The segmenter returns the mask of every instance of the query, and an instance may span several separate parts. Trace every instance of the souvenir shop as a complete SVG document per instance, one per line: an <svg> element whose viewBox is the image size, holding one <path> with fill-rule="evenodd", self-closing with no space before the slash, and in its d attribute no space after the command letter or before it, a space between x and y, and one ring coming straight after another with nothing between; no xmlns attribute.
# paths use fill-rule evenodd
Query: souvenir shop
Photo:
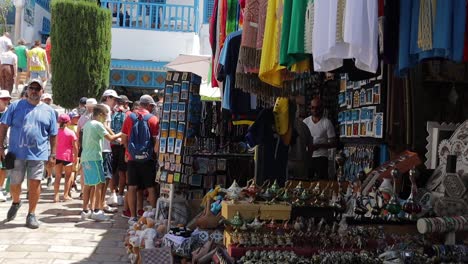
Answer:
<svg viewBox="0 0 468 264"><path fill-rule="evenodd" d="M468 95L468 4L462 0L412 0L388 1L316 0L310 1L258 0L215 0L210 25L210 41L212 48L211 85L222 89L221 102L202 102L199 95L200 77L190 72L168 72L165 84L164 105L159 146L159 171L156 179L162 187L157 209L148 208L141 220L129 229L125 244L133 263L468 263Z"/></svg>

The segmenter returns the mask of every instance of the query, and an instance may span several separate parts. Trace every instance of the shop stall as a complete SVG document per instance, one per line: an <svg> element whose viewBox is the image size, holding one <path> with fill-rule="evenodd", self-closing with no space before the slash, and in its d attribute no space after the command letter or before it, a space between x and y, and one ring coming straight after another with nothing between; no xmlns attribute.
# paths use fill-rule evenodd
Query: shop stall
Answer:
<svg viewBox="0 0 468 264"><path fill-rule="evenodd" d="M156 256L171 255L173 263L468 263L468 99L466 16L466 1L334 1L322 0L308 1L256 0L234 1L215 0L213 14L210 20L210 40L212 47L211 85L222 90L221 102L202 102L198 95L196 74L170 71L166 80L164 108L159 145L160 170L157 177L162 186L161 208L149 217L156 233L151 241L165 250L148 248L140 243L141 263L172 263L145 261L145 254ZM129 240L144 239L146 233L137 226L129 231Z"/></svg>

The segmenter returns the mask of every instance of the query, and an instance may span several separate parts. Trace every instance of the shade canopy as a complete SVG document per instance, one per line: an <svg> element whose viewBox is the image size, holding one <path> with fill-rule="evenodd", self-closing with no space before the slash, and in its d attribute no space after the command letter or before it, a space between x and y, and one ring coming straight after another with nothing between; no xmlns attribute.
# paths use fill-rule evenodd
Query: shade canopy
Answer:
<svg viewBox="0 0 468 264"><path fill-rule="evenodd" d="M174 60L166 65L165 66L170 69L177 71L181 71L190 72L194 73L202 77L202 80L207 80L210 68L210 64L211 58L208 56L191 55L187 55L181 54Z"/></svg>

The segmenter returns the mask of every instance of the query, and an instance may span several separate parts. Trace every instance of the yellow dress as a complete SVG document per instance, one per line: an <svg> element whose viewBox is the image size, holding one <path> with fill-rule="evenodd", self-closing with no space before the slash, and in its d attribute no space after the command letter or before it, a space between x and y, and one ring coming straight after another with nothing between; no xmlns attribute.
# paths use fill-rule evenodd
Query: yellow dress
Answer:
<svg viewBox="0 0 468 264"><path fill-rule="evenodd" d="M262 54L260 63L259 76L260 80L273 86L283 88L283 73L286 68L280 65L279 62L280 38L282 25L283 8L284 0L270 0L268 7L267 12L262 50Z"/></svg>

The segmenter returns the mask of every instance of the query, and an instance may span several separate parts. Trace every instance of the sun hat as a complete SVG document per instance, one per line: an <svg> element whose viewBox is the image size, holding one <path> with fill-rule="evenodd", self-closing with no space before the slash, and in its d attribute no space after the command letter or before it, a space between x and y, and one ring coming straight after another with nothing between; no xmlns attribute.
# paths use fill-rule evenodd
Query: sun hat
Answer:
<svg viewBox="0 0 468 264"><path fill-rule="evenodd" d="M66 123L70 122L70 118L68 114L63 114L65 113L61 114L60 113L58 120L59 123Z"/></svg>

